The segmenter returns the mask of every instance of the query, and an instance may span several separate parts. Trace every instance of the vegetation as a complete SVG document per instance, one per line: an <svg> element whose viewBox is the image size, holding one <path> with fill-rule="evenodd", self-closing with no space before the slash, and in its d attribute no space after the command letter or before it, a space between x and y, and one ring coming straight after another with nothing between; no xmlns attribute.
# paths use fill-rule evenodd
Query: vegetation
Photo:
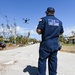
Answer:
<svg viewBox="0 0 75 75"><path fill-rule="evenodd" d="M3 22L0 27L1 27L0 36L0 42L4 42L8 43L6 42L13 44L20 45L20 44L24 45L33 44L40 42L41 41L39 41L35 38L30 38L30 34L31 35L29 31L27 34L27 36L23 35L18 35L16 27L17 27L17 25L15 19L13 19L14 21L14 23L10 25L9 22L8 18L5 14L5 19L7 24L5 25ZM70 45L72 44L69 44L69 43L68 39L67 39L66 40L66 36L60 35L59 40L60 43L61 41L62 45ZM68 37L67 38L70 38L74 37L75 35L75 31L70 32L72 33L72 36ZM5 39L7 40L4 40ZM74 41L74 43L75 43L75 42Z"/></svg>
<svg viewBox="0 0 75 75"><path fill-rule="evenodd" d="M1 28L0 35L0 42L1 42L5 41L4 42L9 44L7 45L11 44L15 44L18 45L22 44L23 45L31 44L32 43L33 44L38 42L37 39L33 38L29 38L30 36L30 32L27 33L27 36L23 35L21 35L18 33L16 28L17 26L15 19L14 17L13 21L14 19L14 23L10 25L9 22L8 17L6 15L4 16L7 24L5 25L3 22L0 26L0 30ZM5 39L5 40L4 41L4 39Z"/></svg>
<svg viewBox="0 0 75 75"><path fill-rule="evenodd" d="M61 46L75 46L75 44L67 44L63 42L59 42L63 45Z"/></svg>
<svg viewBox="0 0 75 75"><path fill-rule="evenodd" d="M4 37L0 36L0 42L3 42L3 38Z"/></svg>

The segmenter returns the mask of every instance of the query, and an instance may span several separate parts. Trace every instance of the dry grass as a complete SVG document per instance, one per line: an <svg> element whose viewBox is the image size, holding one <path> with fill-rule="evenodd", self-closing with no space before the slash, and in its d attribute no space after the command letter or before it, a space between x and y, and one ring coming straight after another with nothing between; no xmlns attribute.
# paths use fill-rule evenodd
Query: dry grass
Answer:
<svg viewBox="0 0 75 75"><path fill-rule="evenodd" d="M18 46L10 45L12 46L7 46L4 48L2 49L0 46L0 51L7 50L18 48Z"/></svg>
<svg viewBox="0 0 75 75"><path fill-rule="evenodd" d="M61 50L59 51L64 52L75 53L75 45L70 46L68 45L63 45ZM4 49L0 48L0 51L13 49L20 47L18 46L11 45L9 46L8 46L5 48Z"/></svg>

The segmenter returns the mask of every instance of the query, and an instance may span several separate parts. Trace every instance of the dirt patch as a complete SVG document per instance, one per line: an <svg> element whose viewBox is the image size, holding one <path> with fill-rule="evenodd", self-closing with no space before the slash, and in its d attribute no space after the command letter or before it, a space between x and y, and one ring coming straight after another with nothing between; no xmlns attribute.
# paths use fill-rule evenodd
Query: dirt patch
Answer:
<svg viewBox="0 0 75 75"><path fill-rule="evenodd" d="M23 47L25 45L19 44L20 45L16 45L8 44L10 45L2 49L0 46L0 51L7 50L9 50L14 49L19 47Z"/></svg>
<svg viewBox="0 0 75 75"><path fill-rule="evenodd" d="M7 50L18 48L18 46L9 46L11 47L2 48L4 49L0 48L0 51Z"/></svg>
<svg viewBox="0 0 75 75"><path fill-rule="evenodd" d="M62 46L62 49L60 51L64 52L75 53L75 46Z"/></svg>
<svg viewBox="0 0 75 75"><path fill-rule="evenodd" d="M7 65L1 64L0 65L0 71L1 71L5 70L6 66Z"/></svg>

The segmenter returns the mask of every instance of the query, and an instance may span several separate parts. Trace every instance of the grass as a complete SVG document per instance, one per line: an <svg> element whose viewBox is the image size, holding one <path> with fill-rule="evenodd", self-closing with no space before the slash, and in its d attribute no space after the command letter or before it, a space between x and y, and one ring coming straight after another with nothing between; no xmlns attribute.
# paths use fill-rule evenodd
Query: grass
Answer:
<svg viewBox="0 0 75 75"><path fill-rule="evenodd" d="M75 46L75 44L65 44L62 42L60 42L62 46Z"/></svg>

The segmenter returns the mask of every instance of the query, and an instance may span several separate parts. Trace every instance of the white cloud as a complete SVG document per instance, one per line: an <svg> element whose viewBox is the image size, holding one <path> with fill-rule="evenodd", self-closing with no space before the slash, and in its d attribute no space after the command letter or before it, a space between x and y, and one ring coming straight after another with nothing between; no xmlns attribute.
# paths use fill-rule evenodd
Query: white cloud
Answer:
<svg viewBox="0 0 75 75"><path fill-rule="evenodd" d="M74 31L75 33L75 26L71 27L64 28L64 35L71 36L72 35L72 31Z"/></svg>
<svg viewBox="0 0 75 75"><path fill-rule="evenodd" d="M28 35L26 34L30 31L22 27L18 26L16 27L17 31L17 34L24 35Z"/></svg>
<svg viewBox="0 0 75 75"><path fill-rule="evenodd" d="M37 35L36 31L34 30L30 30L30 33L33 34Z"/></svg>
<svg viewBox="0 0 75 75"><path fill-rule="evenodd" d="M27 35L29 31L31 35L37 35L36 30L34 29L31 30L23 28L24 27L18 26L16 28L16 33L22 35ZM5 32L9 33L7 32L11 31L13 32L13 36L15 33L15 29L14 28L9 30L10 29L5 28ZM3 32L3 28L1 26L0 28L0 32ZM13 30L14 31L12 31L12 30Z"/></svg>
<svg viewBox="0 0 75 75"><path fill-rule="evenodd" d="M19 26L15 27L17 28L17 33L24 35L23 34L27 35L28 32L30 32L30 34L37 35L36 31L34 30L29 30Z"/></svg>

